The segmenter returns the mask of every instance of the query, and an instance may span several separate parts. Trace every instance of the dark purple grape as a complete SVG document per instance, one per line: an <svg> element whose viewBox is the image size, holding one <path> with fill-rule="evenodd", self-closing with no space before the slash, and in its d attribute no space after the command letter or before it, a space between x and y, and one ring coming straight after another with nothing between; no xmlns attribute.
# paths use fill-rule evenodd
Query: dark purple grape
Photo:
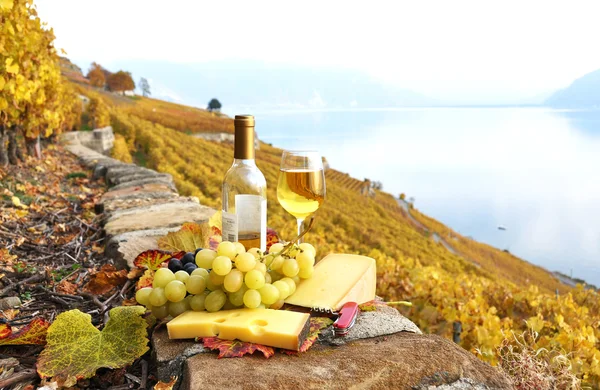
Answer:
<svg viewBox="0 0 600 390"><path fill-rule="evenodd" d="M170 270L174 273L183 269L183 265L181 261L175 258L171 258L169 261L168 266L169 270Z"/></svg>
<svg viewBox="0 0 600 390"><path fill-rule="evenodd" d="M195 257L194 253L190 252L188 252L182 257L181 262L185 265L189 263L195 263Z"/></svg>
<svg viewBox="0 0 600 390"><path fill-rule="evenodd" d="M183 270L184 270L189 274L191 274L194 270L198 268L195 263L188 263L183 266Z"/></svg>
<svg viewBox="0 0 600 390"><path fill-rule="evenodd" d="M194 253L194 255L197 255L198 253L199 252L204 249L202 248L197 248Z"/></svg>

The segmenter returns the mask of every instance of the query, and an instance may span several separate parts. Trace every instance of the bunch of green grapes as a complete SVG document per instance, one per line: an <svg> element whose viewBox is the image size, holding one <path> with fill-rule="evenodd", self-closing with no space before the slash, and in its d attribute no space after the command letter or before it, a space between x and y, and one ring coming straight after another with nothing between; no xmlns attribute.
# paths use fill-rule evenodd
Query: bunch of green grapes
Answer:
<svg viewBox="0 0 600 390"><path fill-rule="evenodd" d="M156 318L175 317L188 310L216 312L222 309L249 308L265 308L278 309L282 307L286 298L295 292L297 284L303 279L308 279L313 275L316 251L312 244L304 243L285 248L284 244L278 243L272 245L268 253L262 253L257 247L246 251L242 243L225 241L219 244L216 251L209 249L197 250L195 256L196 269L173 271L179 267L160 268L155 273L152 287L142 288L136 292L137 303L147 306ZM173 264L179 266L179 260L172 259Z"/></svg>

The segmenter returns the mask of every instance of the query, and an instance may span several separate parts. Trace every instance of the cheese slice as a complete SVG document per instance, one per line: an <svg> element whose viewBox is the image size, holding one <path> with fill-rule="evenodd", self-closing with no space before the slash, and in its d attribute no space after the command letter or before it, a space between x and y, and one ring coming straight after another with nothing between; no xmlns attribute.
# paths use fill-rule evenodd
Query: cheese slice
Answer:
<svg viewBox="0 0 600 390"><path fill-rule="evenodd" d="M227 340L238 340L293 350L298 350L309 332L309 314L290 311L265 309L245 309L224 310L212 313L203 311L188 311L183 313L167 323L168 334L170 339L182 339L200 337L216 337Z"/></svg>
<svg viewBox="0 0 600 390"><path fill-rule="evenodd" d="M372 258L363 256L346 254L330 254L315 265L314 272L311 278L301 281L292 295L286 299L286 303L305 307L325 309L337 311L347 302L355 302L359 304L375 299L376 281L376 261Z"/></svg>

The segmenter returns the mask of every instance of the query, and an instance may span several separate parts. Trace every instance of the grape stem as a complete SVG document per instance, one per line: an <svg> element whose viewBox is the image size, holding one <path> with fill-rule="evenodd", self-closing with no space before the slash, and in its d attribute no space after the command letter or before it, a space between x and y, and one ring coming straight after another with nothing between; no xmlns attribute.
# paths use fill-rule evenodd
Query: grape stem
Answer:
<svg viewBox="0 0 600 390"><path fill-rule="evenodd" d="M282 250L277 253L272 255L273 257L274 258L278 256L282 255L286 253L310 230L314 225L315 219L316 219L316 215L312 215L310 221L306 229L293 240L287 243ZM264 254L261 258L262 261L267 256L265 255Z"/></svg>

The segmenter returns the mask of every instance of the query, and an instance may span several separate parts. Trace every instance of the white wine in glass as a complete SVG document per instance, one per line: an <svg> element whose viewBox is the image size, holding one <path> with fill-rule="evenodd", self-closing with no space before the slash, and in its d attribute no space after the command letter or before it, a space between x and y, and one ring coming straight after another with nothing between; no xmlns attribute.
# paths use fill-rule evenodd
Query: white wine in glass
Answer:
<svg viewBox="0 0 600 390"><path fill-rule="evenodd" d="M302 224L305 218L316 212L323 202L325 197L326 190L324 173L322 159L319 153L314 151L284 151L282 156L277 191L278 201L286 211L294 216L297 220L298 235L302 234Z"/></svg>

